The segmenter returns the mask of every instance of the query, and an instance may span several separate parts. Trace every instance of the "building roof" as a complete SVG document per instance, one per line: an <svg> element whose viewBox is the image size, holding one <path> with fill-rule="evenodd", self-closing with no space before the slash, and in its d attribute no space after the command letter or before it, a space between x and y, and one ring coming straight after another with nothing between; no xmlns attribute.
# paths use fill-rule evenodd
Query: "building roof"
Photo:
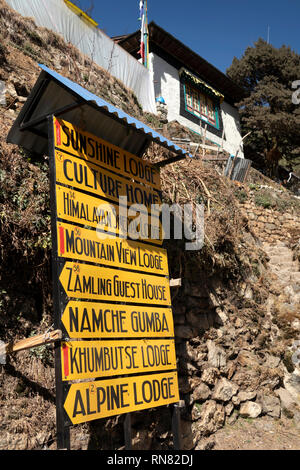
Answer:
<svg viewBox="0 0 300 470"><path fill-rule="evenodd" d="M169 33L152 21L149 25L149 36L150 52L155 48L157 51L157 48L174 59L178 64L178 68L185 67L207 82L211 87L215 88L225 96L225 100L232 104L239 102L244 98L244 90L240 87L226 75L204 59ZM129 35L123 36L118 36L112 39L131 54L136 56L140 48L140 32L139 30Z"/></svg>
<svg viewBox="0 0 300 470"><path fill-rule="evenodd" d="M52 115L59 116L80 127L84 125L91 133L141 157L149 145L153 141L178 155L174 159L180 159L190 155L187 151L182 149L175 144L140 121L136 119L97 96L76 83L43 65L39 65L42 70L40 75L21 111L9 132L7 142L23 146L27 150L40 154L48 154L48 137L47 116Z"/></svg>

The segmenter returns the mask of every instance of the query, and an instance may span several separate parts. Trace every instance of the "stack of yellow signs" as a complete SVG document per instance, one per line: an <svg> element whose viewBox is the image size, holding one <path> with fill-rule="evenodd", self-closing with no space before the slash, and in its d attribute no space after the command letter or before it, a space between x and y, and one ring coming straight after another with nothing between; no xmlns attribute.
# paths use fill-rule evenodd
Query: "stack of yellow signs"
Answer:
<svg viewBox="0 0 300 470"><path fill-rule="evenodd" d="M63 342L61 348L62 380L71 383L64 405L65 410L73 424L173 403L179 400L173 323L166 252L162 247L162 230L158 214L150 214L152 205L161 203L160 179L159 172L149 163L63 120L54 118L55 172L56 183L57 241L58 257L66 260L59 279L68 299L68 303L61 314L61 321L69 340ZM132 204L143 204L145 212L137 227L133 222L138 215L126 214ZM129 238L134 233L139 233L139 239L134 241ZM152 237L144 239L143 231ZM153 228L153 215L156 220Z"/></svg>

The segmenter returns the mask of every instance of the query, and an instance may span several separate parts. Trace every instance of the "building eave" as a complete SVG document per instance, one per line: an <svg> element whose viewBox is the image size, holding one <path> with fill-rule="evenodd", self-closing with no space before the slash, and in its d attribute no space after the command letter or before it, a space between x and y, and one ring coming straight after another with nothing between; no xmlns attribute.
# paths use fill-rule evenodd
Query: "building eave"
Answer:
<svg viewBox="0 0 300 470"><path fill-rule="evenodd" d="M215 88L224 95L226 101L231 104L235 104L242 100L245 96L243 89L233 81L226 75L204 59L172 35L152 21L149 25L149 33L150 53L152 48L151 46L154 45L161 49L168 55L174 58L181 66L186 68L207 82L211 86ZM135 57L140 47L140 31L137 31L122 38L118 37L118 44Z"/></svg>

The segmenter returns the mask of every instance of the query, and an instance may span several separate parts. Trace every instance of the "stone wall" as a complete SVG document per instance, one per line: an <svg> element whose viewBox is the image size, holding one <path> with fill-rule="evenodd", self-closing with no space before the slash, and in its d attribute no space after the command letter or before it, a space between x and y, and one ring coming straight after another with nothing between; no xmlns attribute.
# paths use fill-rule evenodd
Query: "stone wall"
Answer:
<svg viewBox="0 0 300 470"><path fill-rule="evenodd" d="M257 236L263 241L270 243L274 243L277 241L296 242L300 235L300 213L293 208L282 210L280 211L275 208L267 208L257 205L252 197L250 200L241 204L244 215L248 217L249 222L248 223L250 228L254 233Z"/></svg>

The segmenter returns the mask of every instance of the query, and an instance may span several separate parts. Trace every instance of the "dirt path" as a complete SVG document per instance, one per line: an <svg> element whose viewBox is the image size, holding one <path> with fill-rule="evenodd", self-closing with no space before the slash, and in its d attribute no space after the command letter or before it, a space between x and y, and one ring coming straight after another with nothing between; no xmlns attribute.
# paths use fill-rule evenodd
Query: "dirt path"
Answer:
<svg viewBox="0 0 300 470"><path fill-rule="evenodd" d="M232 425L227 425L215 433L215 445L212 450L300 450L300 426L296 427L293 421L283 417L278 420L265 416L254 420L240 418Z"/></svg>

